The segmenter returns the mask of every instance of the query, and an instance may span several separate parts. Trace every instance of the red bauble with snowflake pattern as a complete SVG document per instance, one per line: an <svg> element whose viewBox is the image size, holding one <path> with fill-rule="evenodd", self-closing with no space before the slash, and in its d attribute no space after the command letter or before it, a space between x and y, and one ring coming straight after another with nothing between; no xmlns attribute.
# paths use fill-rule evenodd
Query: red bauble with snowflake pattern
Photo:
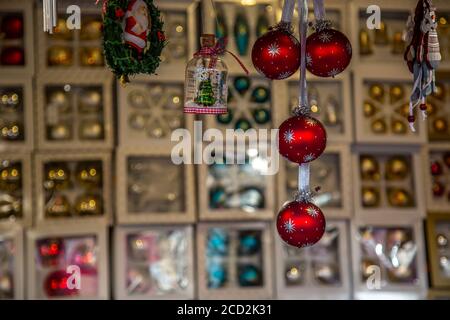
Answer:
<svg viewBox="0 0 450 320"><path fill-rule="evenodd" d="M324 233L326 225L326 221L321 209L312 203L306 202L292 201L285 205L278 214L277 221L277 229L279 234L283 241L292 246L299 247L299 248L313 245L321 239Z"/></svg>
<svg viewBox="0 0 450 320"><path fill-rule="evenodd" d="M284 121L279 128L279 134L278 138L279 144L279 152L282 156L295 163L306 163L317 159L323 152L326 146L327 136L326 131L321 122L314 118L300 115L301 116L294 116Z"/></svg>
<svg viewBox="0 0 450 320"><path fill-rule="evenodd" d="M300 65L300 46L299 41L287 30L282 28L279 28L271 30L256 40L252 50L252 61L255 68L259 73L272 80L277 80L286 79L297 71Z"/></svg>
<svg viewBox="0 0 450 320"><path fill-rule="evenodd" d="M320 77L333 77L345 70L352 58L352 47L350 42L344 34L334 29L325 28L312 34L307 38L306 49L306 58L307 70L313 74Z"/></svg>

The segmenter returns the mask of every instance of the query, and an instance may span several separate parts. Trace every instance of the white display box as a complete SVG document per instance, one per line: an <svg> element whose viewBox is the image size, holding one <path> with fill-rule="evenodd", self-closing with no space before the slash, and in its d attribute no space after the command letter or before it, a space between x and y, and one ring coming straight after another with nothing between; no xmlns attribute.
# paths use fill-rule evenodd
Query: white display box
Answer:
<svg viewBox="0 0 450 320"><path fill-rule="evenodd" d="M5 299L12 299L19 300L24 299L24 257L25 255L23 241L23 229L17 225L12 224L8 226L0 226L0 277L2 280L2 284L9 283L11 287L8 293L4 291L4 285L2 285L2 290L0 290L0 300Z"/></svg>
<svg viewBox="0 0 450 320"><path fill-rule="evenodd" d="M418 218L407 219L396 217L389 217L388 223L385 218L378 217L370 219L352 221L352 233L351 240L352 250L354 299L424 299L427 291L427 276L425 258L425 246L422 228L422 220Z"/></svg>
<svg viewBox="0 0 450 320"><path fill-rule="evenodd" d="M272 250L272 232L270 223L203 223L198 225L197 231L198 291L199 299L271 299L273 295ZM247 254L238 254L245 249L238 249L243 245L239 243L246 236L256 239L248 242L258 248ZM250 268L254 282L247 283L243 287L239 281L239 277L243 275L245 268ZM219 239L223 234L226 239L225 245L220 241L214 240L208 245L214 233L219 234ZM217 250L225 250L224 255L219 256Z"/></svg>
<svg viewBox="0 0 450 320"><path fill-rule="evenodd" d="M426 184L427 210L434 212L450 212L450 163L446 164L446 158L450 158L450 147L445 144L434 144L426 147L425 150L425 156L424 167L426 179ZM439 166L441 173L439 174L433 175L431 171L432 165Z"/></svg>
<svg viewBox="0 0 450 320"><path fill-rule="evenodd" d="M117 220L119 224L140 224L145 223L166 224L189 223L195 222L195 189L193 165L183 164L176 165L172 161L170 152L164 148L155 146L151 148L144 147L120 149L117 154L116 169L117 184L116 189L116 206Z"/></svg>
<svg viewBox="0 0 450 320"><path fill-rule="evenodd" d="M106 226L92 224L83 226L69 225L57 227L45 227L29 230L27 234L27 285L28 299L109 299L108 243L107 230ZM67 269L67 267L78 268L79 273ZM69 277L80 275L79 280ZM77 280L80 285L77 289ZM70 284L75 286L71 289Z"/></svg>
<svg viewBox="0 0 450 320"><path fill-rule="evenodd" d="M115 229L115 251L114 255L115 263L114 279L115 283L115 299L193 299L195 286L194 273L194 254L193 231L192 226L141 226L139 227L120 227Z"/></svg>
<svg viewBox="0 0 450 320"><path fill-rule="evenodd" d="M275 239L276 261L276 268L277 298L282 299L350 299L351 295L351 286L350 271L351 267L350 258L349 235L346 221L328 220L326 232L320 241L312 247L299 249L288 245L279 238Z"/></svg>

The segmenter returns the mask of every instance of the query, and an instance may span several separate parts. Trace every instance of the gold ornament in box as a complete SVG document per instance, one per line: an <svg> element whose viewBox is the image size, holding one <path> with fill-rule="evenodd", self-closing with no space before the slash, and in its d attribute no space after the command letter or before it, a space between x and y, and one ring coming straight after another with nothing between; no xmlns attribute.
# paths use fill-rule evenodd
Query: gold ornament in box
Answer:
<svg viewBox="0 0 450 320"><path fill-rule="evenodd" d="M91 163L85 162L87 163L81 163L77 165L76 172L76 178L79 183L84 187L89 188L97 188L101 186L102 178L101 174L102 174L101 168L100 164L96 163Z"/></svg>
<svg viewBox="0 0 450 320"><path fill-rule="evenodd" d="M91 194L87 194L85 195L79 196L76 200L75 210L78 215L83 216L90 216L101 215L102 213L102 202L99 196Z"/></svg>
<svg viewBox="0 0 450 320"><path fill-rule="evenodd" d="M375 33L374 42L376 45L387 45L389 42L388 32L386 24L384 21L381 21L378 28L375 29Z"/></svg>
<svg viewBox="0 0 450 320"><path fill-rule="evenodd" d="M383 85L381 84L372 84L369 88L369 96L373 99L379 102L383 103L384 101L384 94L385 94Z"/></svg>
<svg viewBox="0 0 450 320"><path fill-rule="evenodd" d="M99 47L85 47L80 49L80 61L82 66L103 66L104 64L104 59L102 51Z"/></svg>
<svg viewBox="0 0 450 320"><path fill-rule="evenodd" d="M386 133L387 129L387 126L385 120L382 118L378 119L374 119L376 120L372 121L371 126L372 131L377 134L381 134Z"/></svg>
<svg viewBox="0 0 450 320"><path fill-rule="evenodd" d="M16 111L16 109L20 102L20 97L18 93L14 92L6 92L1 95L0 102L0 106L4 107L4 110L9 111Z"/></svg>
<svg viewBox="0 0 450 320"><path fill-rule="evenodd" d="M53 46L48 49L47 57L48 59L48 65L51 66L71 66L73 63L73 53L71 48L70 47L60 46Z"/></svg>
<svg viewBox="0 0 450 320"><path fill-rule="evenodd" d="M10 192L15 191L21 188L21 165L18 163L12 163L6 160L3 160L1 166L2 168L0 174L0 190Z"/></svg>
<svg viewBox="0 0 450 320"><path fill-rule="evenodd" d="M392 119L391 122L391 131L395 134L406 134L407 132L407 128L406 124L402 121L397 119Z"/></svg>
<svg viewBox="0 0 450 320"><path fill-rule="evenodd" d="M391 206L396 207L410 207L414 204L413 203L410 193L406 190L402 188L392 187L394 188L387 188L388 201Z"/></svg>
<svg viewBox="0 0 450 320"><path fill-rule="evenodd" d="M47 99L48 101L48 105L54 106L58 109L58 113L66 113L71 111L70 104L69 93L66 92L62 90L58 89L59 90L54 90L50 92Z"/></svg>
<svg viewBox="0 0 450 320"><path fill-rule="evenodd" d="M68 140L72 138L72 130L70 125L64 123L60 123L52 126L48 126L49 131L48 135L51 140Z"/></svg>
<svg viewBox="0 0 450 320"><path fill-rule="evenodd" d="M11 123L7 124L9 123L4 124L0 127L1 137L5 140L19 140L22 136L23 133L22 124L15 122L11 122Z"/></svg>
<svg viewBox="0 0 450 320"><path fill-rule="evenodd" d="M102 139L103 137L103 125L100 121L96 120L84 120L80 125L80 138L83 140L95 140Z"/></svg>
<svg viewBox="0 0 450 320"><path fill-rule="evenodd" d="M372 102L366 101L365 100L363 107L363 112L365 117L371 117L376 114L379 110Z"/></svg>
<svg viewBox="0 0 450 320"><path fill-rule="evenodd" d="M403 33L399 31L398 31L394 33L393 37L392 50L391 52L394 54L403 55L403 54L405 50L405 43L403 40Z"/></svg>
<svg viewBox="0 0 450 320"><path fill-rule="evenodd" d="M369 34L366 30L362 29L359 34L359 41L360 55L369 55L373 53L372 44Z"/></svg>
<svg viewBox="0 0 450 320"><path fill-rule="evenodd" d="M439 117L435 119L434 119L432 123L432 127L435 132L440 133L446 133L448 129L448 124L447 120L443 117Z"/></svg>
<svg viewBox="0 0 450 320"><path fill-rule="evenodd" d="M380 178L380 171L378 162L374 157L370 156L361 156L360 161L360 166L361 176L362 180L367 180L378 181Z"/></svg>
<svg viewBox="0 0 450 320"><path fill-rule="evenodd" d="M58 194L54 194L47 203L45 208L46 216L51 217L66 217L71 215L70 205L68 200L66 196L64 195Z"/></svg>
<svg viewBox="0 0 450 320"><path fill-rule="evenodd" d="M80 95L79 110L84 113L98 112L102 104L102 95L100 91L98 90L92 89L88 89L90 90L83 90Z"/></svg>
<svg viewBox="0 0 450 320"><path fill-rule="evenodd" d="M389 159L386 164L386 178L388 181L397 180L402 180L406 178L408 176L409 172L409 166L408 162L406 158L402 156L396 156Z"/></svg>
<svg viewBox="0 0 450 320"><path fill-rule="evenodd" d="M403 99L404 97L404 91L402 86L400 85L392 85L390 88L389 95L390 93L390 103L393 104Z"/></svg>
<svg viewBox="0 0 450 320"><path fill-rule="evenodd" d="M435 85L435 89L433 93L432 92L432 96L440 100L445 100L446 93L445 86L440 83L438 83Z"/></svg>
<svg viewBox="0 0 450 320"><path fill-rule="evenodd" d="M102 37L102 22L99 20L95 19L91 19L83 22L80 34L80 40L100 40Z"/></svg>
<svg viewBox="0 0 450 320"><path fill-rule="evenodd" d="M370 187L362 187L361 191L362 193L362 205L365 207L378 207L380 204L380 193L378 188Z"/></svg>
<svg viewBox="0 0 450 320"><path fill-rule="evenodd" d="M48 34L48 35L51 39L58 40L72 40L73 38L73 31L67 28L67 24L65 19L63 18L59 18L58 17L56 26L53 30L53 34Z"/></svg>
<svg viewBox="0 0 450 320"><path fill-rule="evenodd" d="M374 272L374 266L380 268L380 267L377 262L371 259L365 258L361 261L361 272L362 280L365 281L371 276L373 276Z"/></svg>
<svg viewBox="0 0 450 320"><path fill-rule="evenodd" d="M45 177L44 185L45 189L51 189L62 190L68 188L70 185L70 171L68 167L65 163L54 163L47 166L46 170Z"/></svg>

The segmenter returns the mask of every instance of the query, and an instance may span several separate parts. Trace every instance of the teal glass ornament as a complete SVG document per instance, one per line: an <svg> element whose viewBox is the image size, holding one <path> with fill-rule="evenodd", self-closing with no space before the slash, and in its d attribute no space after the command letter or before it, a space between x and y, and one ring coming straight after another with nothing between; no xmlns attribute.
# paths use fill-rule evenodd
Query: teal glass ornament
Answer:
<svg viewBox="0 0 450 320"><path fill-rule="evenodd" d="M239 76L234 79L234 86L236 90L237 91L242 95L246 92L247 92L250 87L251 83L250 78L249 78L245 76Z"/></svg>
<svg viewBox="0 0 450 320"><path fill-rule="evenodd" d="M271 111L265 108L255 108L252 113L253 115L253 117L256 123L261 124L267 124L271 119Z"/></svg>
<svg viewBox="0 0 450 320"><path fill-rule="evenodd" d="M247 55L247 50L248 52L250 33L249 26L247 22L247 19L244 14L241 13L237 15L234 27L234 35L236 47L239 54L239 55L243 56Z"/></svg>
<svg viewBox="0 0 450 320"><path fill-rule="evenodd" d="M243 129L241 130L245 131L251 128L251 124L248 120L244 118L240 118L236 123L235 125L235 129Z"/></svg>
<svg viewBox="0 0 450 320"><path fill-rule="evenodd" d="M257 38L261 37L263 35L268 32L269 26L270 25L269 21L267 17L264 13L261 13L258 18L257 20L256 31Z"/></svg>
<svg viewBox="0 0 450 320"><path fill-rule="evenodd" d="M252 101L259 103L266 103L270 98L270 90L267 88L260 86L259 86L255 88L254 89L252 93Z"/></svg>
<svg viewBox="0 0 450 320"><path fill-rule="evenodd" d="M224 124L226 125L231 123L233 119L233 114L234 116L233 110L229 109L228 108L228 112L225 114L221 114L217 115L217 122L221 123L219 124Z"/></svg>
<svg viewBox="0 0 450 320"><path fill-rule="evenodd" d="M225 19L222 13L220 11L217 15L217 21L215 30L215 34L217 39L221 38L225 38L228 37L228 30Z"/></svg>

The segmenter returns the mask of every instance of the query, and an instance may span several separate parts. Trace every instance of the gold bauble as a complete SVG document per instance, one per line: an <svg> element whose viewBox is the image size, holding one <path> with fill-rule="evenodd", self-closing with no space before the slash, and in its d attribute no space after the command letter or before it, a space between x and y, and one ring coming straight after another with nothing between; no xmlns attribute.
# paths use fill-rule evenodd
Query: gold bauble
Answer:
<svg viewBox="0 0 450 320"><path fill-rule="evenodd" d="M400 85L394 85L390 87L390 103L393 104L394 104L400 100L403 99L404 95L404 91L402 86Z"/></svg>
<svg viewBox="0 0 450 320"><path fill-rule="evenodd" d="M46 216L51 217L66 217L71 215L69 202L66 196L62 195L54 195L49 201L46 205L46 210L45 208Z"/></svg>
<svg viewBox="0 0 450 320"><path fill-rule="evenodd" d="M83 121L80 125L80 138L83 140L95 140L102 139L103 137L103 124L100 122L96 120L90 120L88 121Z"/></svg>
<svg viewBox="0 0 450 320"><path fill-rule="evenodd" d="M369 96L373 99L377 101L382 102L384 101L384 94L385 94L383 85L381 84L374 84L369 87Z"/></svg>
<svg viewBox="0 0 450 320"><path fill-rule="evenodd" d="M440 100L444 100L446 95L446 92L444 84L438 83L435 85L435 89L433 93L431 94L435 97Z"/></svg>
<svg viewBox="0 0 450 320"><path fill-rule="evenodd" d="M408 162L406 158L402 156L396 156L389 159L386 164L386 179L389 180L402 180L406 178L408 176L409 172L409 167Z"/></svg>
<svg viewBox="0 0 450 320"><path fill-rule="evenodd" d="M72 49L68 47L60 46L53 46L48 49L47 60L48 58L48 65L51 66L71 66L73 63Z"/></svg>
<svg viewBox="0 0 450 320"><path fill-rule="evenodd" d="M441 117L437 118L433 121L432 126L434 130L435 131L439 133L446 133L448 129L448 124L446 119Z"/></svg>
<svg viewBox="0 0 450 320"><path fill-rule="evenodd" d="M406 134L407 132L407 128L406 124L402 121L394 119L391 122L391 129L394 134Z"/></svg>
<svg viewBox="0 0 450 320"><path fill-rule="evenodd" d="M0 172L0 190L8 192L12 192L20 189L22 180L21 173L21 165L18 163L13 163L13 164L8 161L1 161L4 163Z"/></svg>
<svg viewBox="0 0 450 320"><path fill-rule="evenodd" d="M378 162L374 157L365 155L360 157L360 164L361 178L364 180L371 180L378 181L380 177L379 166Z"/></svg>
<svg viewBox="0 0 450 320"><path fill-rule="evenodd" d="M23 132L22 124L17 123L15 122L11 122L13 123L6 124L1 127L0 130L1 137L6 140L12 141L21 139Z"/></svg>
<svg viewBox="0 0 450 320"><path fill-rule="evenodd" d="M96 195L86 194L88 195L83 195L77 198L75 208L76 213L81 216L94 216L101 215L102 213L102 202L100 198Z"/></svg>
<svg viewBox="0 0 450 320"><path fill-rule="evenodd" d="M102 50L98 47L88 47L90 48L85 47L80 49L80 61L82 66L103 66L104 64L104 60Z"/></svg>
<svg viewBox="0 0 450 320"><path fill-rule="evenodd" d="M66 20L63 18L59 18L58 17L56 26L53 30L53 34L49 34L48 36L53 39L58 40L72 40L73 36L73 34L71 30L67 28Z"/></svg>
<svg viewBox="0 0 450 320"><path fill-rule="evenodd" d="M437 109L435 105L432 103L428 102L426 103L427 107L427 111L426 111L428 116L431 116L435 114L437 110L435 109Z"/></svg>
<svg viewBox="0 0 450 320"><path fill-rule="evenodd" d="M61 113L68 112L70 109L70 103L68 93L64 92L66 91L60 90L59 89L50 92L47 99L49 105L56 106L58 110L58 112L63 112Z"/></svg>
<svg viewBox="0 0 450 320"><path fill-rule="evenodd" d="M371 124L371 128L374 133L379 134L386 133L387 129L386 124L384 119L375 119Z"/></svg>
<svg viewBox="0 0 450 320"><path fill-rule="evenodd" d="M101 164L97 163L84 162L77 165L76 171L76 178L78 182L84 187L89 188L97 188L101 186L102 178Z"/></svg>
<svg viewBox="0 0 450 320"><path fill-rule="evenodd" d="M363 207L378 207L380 203L380 193L378 189L373 187L362 187L361 191L362 197L362 203Z"/></svg>
<svg viewBox="0 0 450 320"><path fill-rule="evenodd" d="M66 163L51 163L46 169L45 179L44 186L47 189L55 189L59 190L66 189L70 184L70 171Z"/></svg>
<svg viewBox="0 0 450 320"><path fill-rule="evenodd" d="M71 139L72 135L71 128L68 124L65 124L61 123L53 126L49 126L48 137L51 140L67 140Z"/></svg>
<svg viewBox="0 0 450 320"><path fill-rule="evenodd" d="M374 43L377 45L387 45L389 42L388 34L387 29L385 22L381 21L378 28L375 29L375 34Z"/></svg>
<svg viewBox="0 0 450 320"><path fill-rule="evenodd" d="M99 20L89 20L85 22L84 22L82 26L80 36L80 40L96 40L101 39L102 35L102 22Z"/></svg>
<svg viewBox="0 0 450 320"><path fill-rule="evenodd" d="M369 55L373 53L372 45L371 40L369 34L366 30L362 29L359 34L359 43L360 55Z"/></svg>
<svg viewBox="0 0 450 320"><path fill-rule="evenodd" d="M405 43L403 40L403 33L399 31L398 31L394 33L393 37L392 50L391 52L394 54L403 54L405 50Z"/></svg>
<svg viewBox="0 0 450 320"><path fill-rule="evenodd" d="M16 108L19 104L20 102L20 98L19 93L15 92L6 92L1 94L0 99L0 105L6 107L6 111L12 111L17 112Z"/></svg>
<svg viewBox="0 0 450 320"><path fill-rule="evenodd" d="M363 107L363 112L365 117L371 117L376 114L378 110L377 109L373 104L374 103L368 102L370 101L365 101Z"/></svg>
<svg viewBox="0 0 450 320"><path fill-rule="evenodd" d="M79 110L84 113L98 112L100 107L101 107L102 101L102 95L100 91L98 90L93 89L89 90L86 90L81 93L80 98L79 106Z"/></svg>
<svg viewBox="0 0 450 320"><path fill-rule="evenodd" d="M402 188L389 188L387 189L388 197L388 201L391 206L396 207L408 207L412 206L412 200L409 192L406 190Z"/></svg>

